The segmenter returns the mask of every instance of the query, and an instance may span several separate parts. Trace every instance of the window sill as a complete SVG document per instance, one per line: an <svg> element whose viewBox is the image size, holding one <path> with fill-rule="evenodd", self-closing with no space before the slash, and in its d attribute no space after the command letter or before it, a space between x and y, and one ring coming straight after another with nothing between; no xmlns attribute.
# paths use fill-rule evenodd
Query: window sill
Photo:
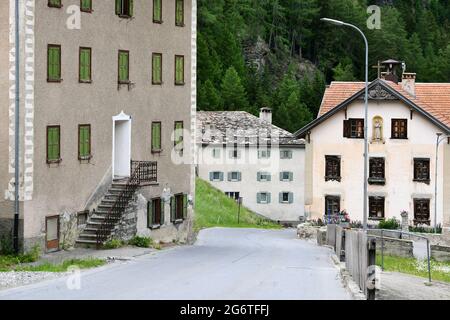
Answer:
<svg viewBox="0 0 450 320"><path fill-rule="evenodd" d="M162 24L165 22L162 20L153 20L153 23L158 24Z"/></svg>
<svg viewBox="0 0 450 320"><path fill-rule="evenodd" d="M47 82L50 83L60 83L64 80L62 79L47 79Z"/></svg>
<svg viewBox="0 0 450 320"><path fill-rule="evenodd" d="M164 151L161 149L154 149L156 150L152 150L151 153L154 154L160 154Z"/></svg>
<svg viewBox="0 0 450 320"><path fill-rule="evenodd" d="M376 221L382 221L386 218L382 217L369 217L369 220Z"/></svg>
<svg viewBox="0 0 450 320"><path fill-rule="evenodd" d="M80 9L80 12L86 13L90 13L89 14L94 12L94 10L92 9Z"/></svg>
<svg viewBox="0 0 450 320"><path fill-rule="evenodd" d="M413 182L426 184L429 185L430 185L431 181L432 180L427 180L413 179Z"/></svg>
<svg viewBox="0 0 450 320"><path fill-rule="evenodd" d="M332 181L341 182L342 178L340 177L325 177L325 181L327 182Z"/></svg>
<svg viewBox="0 0 450 320"><path fill-rule="evenodd" d="M431 225L431 220L419 220L415 219L413 220L415 225L423 224L426 225Z"/></svg>
<svg viewBox="0 0 450 320"><path fill-rule="evenodd" d="M60 9L64 6L62 5L54 5L48 4L49 9L50 8L55 8Z"/></svg>
<svg viewBox="0 0 450 320"><path fill-rule="evenodd" d="M59 165L62 161L62 159L58 159L60 160L48 160L46 161L47 165Z"/></svg>
<svg viewBox="0 0 450 320"><path fill-rule="evenodd" d="M130 15L121 14L118 14L118 17L124 19L130 19L134 17Z"/></svg>
<svg viewBox="0 0 450 320"><path fill-rule="evenodd" d="M186 26L185 23L176 23L175 26L178 27L185 27Z"/></svg>
<svg viewBox="0 0 450 320"><path fill-rule="evenodd" d="M92 158L92 155L88 155L90 156L80 157L77 159L82 163L89 163Z"/></svg>
<svg viewBox="0 0 450 320"><path fill-rule="evenodd" d="M162 227L161 224L157 224L149 226L149 229L154 230L160 229Z"/></svg>
<svg viewBox="0 0 450 320"><path fill-rule="evenodd" d="M175 86L185 86L185 82L181 83L176 83L175 81Z"/></svg>
<svg viewBox="0 0 450 320"><path fill-rule="evenodd" d="M178 219L174 221L173 224L176 225L182 224L184 221L183 219Z"/></svg>
<svg viewBox="0 0 450 320"><path fill-rule="evenodd" d="M368 181L369 184L372 185L384 185L386 184L386 180L385 179L377 178L369 178Z"/></svg>
<svg viewBox="0 0 450 320"><path fill-rule="evenodd" d="M82 84L92 84L93 81L91 80L79 80L79 83Z"/></svg>
<svg viewBox="0 0 450 320"><path fill-rule="evenodd" d="M407 138L398 138L392 137L389 139L394 140L410 140L406 137Z"/></svg>
<svg viewBox="0 0 450 320"><path fill-rule="evenodd" d="M163 82L153 82L152 80L152 85L156 85L161 86L163 85Z"/></svg>

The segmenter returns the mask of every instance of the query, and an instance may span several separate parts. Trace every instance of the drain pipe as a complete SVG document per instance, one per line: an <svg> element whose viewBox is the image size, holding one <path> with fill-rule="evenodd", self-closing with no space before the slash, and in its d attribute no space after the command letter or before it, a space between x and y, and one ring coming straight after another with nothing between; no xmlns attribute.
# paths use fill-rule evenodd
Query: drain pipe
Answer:
<svg viewBox="0 0 450 320"><path fill-rule="evenodd" d="M14 230L13 241L14 251L18 254L20 250L19 245L19 185L19 173L20 169L19 160L20 151L19 144L19 140L20 110L20 86L19 74L20 60L19 25L19 0L15 0L15 187L14 218Z"/></svg>

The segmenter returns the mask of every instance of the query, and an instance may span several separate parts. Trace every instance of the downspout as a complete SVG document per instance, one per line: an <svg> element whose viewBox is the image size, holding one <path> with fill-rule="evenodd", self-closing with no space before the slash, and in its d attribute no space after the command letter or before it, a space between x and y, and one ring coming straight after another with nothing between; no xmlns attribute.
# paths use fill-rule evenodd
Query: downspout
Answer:
<svg viewBox="0 0 450 320"><path fill-rule="evenodd" d="M20 149L19 144L20 138L19 136L20 132L19 128L20 120L20 95L20 87L19 73L20 61L19 24L19 0L15 0L15 189L14 212L14 231L13 240L14 250L17 255L20 251L19 244L19 198L19 174L20 170L19 161Z"/></svg>

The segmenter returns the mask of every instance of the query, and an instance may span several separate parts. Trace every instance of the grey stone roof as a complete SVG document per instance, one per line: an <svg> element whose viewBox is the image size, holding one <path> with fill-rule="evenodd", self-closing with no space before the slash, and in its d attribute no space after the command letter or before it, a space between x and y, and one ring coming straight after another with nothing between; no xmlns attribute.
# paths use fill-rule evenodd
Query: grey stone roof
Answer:
<svg viewBox="0 0 450 320"><path fill-rule="evenodd" d="M267 143L283 145L301 146L305 144L304 139L296 139L293 134L287 131L269 123L245 111L217 111L211 112L199 111L197 114L197 123L196 142L200 144L212 144L235 143L243 145L257 145L258 143Z"/></svg>

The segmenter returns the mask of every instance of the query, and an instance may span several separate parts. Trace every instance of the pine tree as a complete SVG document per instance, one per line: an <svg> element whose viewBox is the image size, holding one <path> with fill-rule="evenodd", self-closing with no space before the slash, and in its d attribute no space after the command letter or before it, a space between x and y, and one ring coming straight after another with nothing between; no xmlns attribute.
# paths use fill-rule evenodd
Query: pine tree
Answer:
<svg viewBox="0 0 450 320"><path fill-rule="evenodd" d="M249 106L245 89L241 82L240 78L234 67L230 67L226 72L221 85L221 91L223 103L225 110L247 110Z"/></svg>

